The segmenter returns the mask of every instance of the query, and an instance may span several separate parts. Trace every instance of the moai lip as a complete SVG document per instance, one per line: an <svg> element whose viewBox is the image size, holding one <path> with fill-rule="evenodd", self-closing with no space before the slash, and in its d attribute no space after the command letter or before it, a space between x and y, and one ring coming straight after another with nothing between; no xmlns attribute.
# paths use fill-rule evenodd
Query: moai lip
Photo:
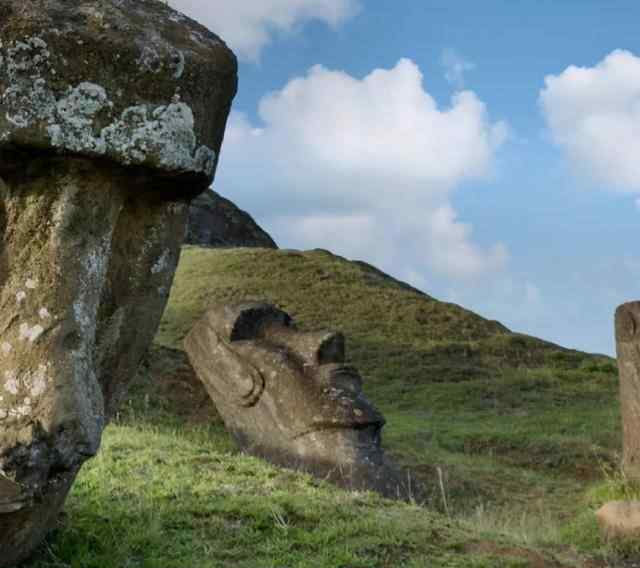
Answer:
<svg viewBox="0 0 640 568"><path fill-rule="evenodd" d="M219 37L157 0L0 0L0 313L0 567L11 566L30 555L50 529L83 462L97 452L105 424L114 415L157 328L171 285L185 231L189 200L210 185L215 172L227 118L237 86L237 60Z"/></svg>
<svg viewBox="0 0 640 568"><path fill-rule="evenodd" d="M396 468L385 456L381 446L381 430L385 423L383 416L363 395L361 378L356 368L345 364L345 344L343 334L331 332L300 332L286 313L269 304L249 303L211 308L195 325L185 340L185 347L193 367L209 393L228 429L241 449L279 465L302 470L350 489L374 490L390 498L408 499L415 496Z"/></svg>
<svg viewBox="0 0 640 568"><path fill-rule="evenodd" d="M623 304L617 308L615 315L615 333L620 386L620 398L623 432L623 467L626 475L631 479L640 480L640 302L636 301Z"/></svg>

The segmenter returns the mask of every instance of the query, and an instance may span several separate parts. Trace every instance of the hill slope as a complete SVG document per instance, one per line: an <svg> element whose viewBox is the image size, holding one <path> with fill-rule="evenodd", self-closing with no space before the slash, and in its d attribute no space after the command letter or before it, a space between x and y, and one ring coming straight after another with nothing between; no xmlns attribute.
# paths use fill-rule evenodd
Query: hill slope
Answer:
<svg viewBox="0 0 640 568"><path fill-rule="evenodd" d="M592 509L612 495L600 488L603 466L614 463L620 440L616 373L612 359L573 351L511 331L453 304L442 303L363 263L351 262L324 251L297 252L262 249L206 249L188 246L184 249L170 301L149 359L116 422L106 430L102 453L84 468L66 506L67 516L43 550L35 567L190 567L247 566L316 568L451 567L579 567L632 566L600 544ZM268 300L290 312L304 329L335 328L347 333L349 358L363 371L366 393L387 415L383 444L430 491L428 509L390 502L369 494L347 493L307 477L238 454L181 349L181 339L210 304L248 300Z"/></svg>
<svg viewBox="0 0 640 568"><path fill-rule="evenodd" d="M156 341L167 348L181 349L181 340L209 304L265 299L287 310L304 329L332 328L346 332L349 357L365 376L365 392L385 412L388 422L383 438L388 449L419 478L435 488L439 485L438 468L444 469L451 506L467 510L489 501L493 504L520 500L525 505L559 491L575 503L577 480L598 478L603 461L610 462L619 446L619 421L616 401L617 381L613 359L566 349L539 339L514 333L496 321L490 321L456 305L440 302L364 263L352 262L322 250L306 252L258 249L207 250L195 247L185 247L169 302ZM441 500L440 490L434 490L434 499Z"/></svg>

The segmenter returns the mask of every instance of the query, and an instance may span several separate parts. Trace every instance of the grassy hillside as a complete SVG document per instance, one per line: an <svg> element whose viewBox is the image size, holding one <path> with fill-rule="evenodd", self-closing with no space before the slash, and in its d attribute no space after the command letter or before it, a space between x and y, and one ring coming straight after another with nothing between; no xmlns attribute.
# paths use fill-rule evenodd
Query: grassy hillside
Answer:
<svg viewBox="0 0 640 568"><path fill-rule="evenodd" d="M118 421L107 430L102 455L85 468L69 500L68 517L36 566L253 566L260 567L533 566L626 566L624 559L600 544L592 512L596 506L622 488L602 481L605 471L615 471L620 441L615 364L610 358L580 353L511 331L453 304L439 302L363 263L351 262L324 251L303 252L254 249L217 250L185 247L168 307L148 363ZM387 502L372 495L344 493L327 485L237 454L181 349L181 339L210 304L265 299L288 311L304 329L332 328L346 332L349 356L365 377L365 391L386 415L384 446L428 491L428 508Z"/></svg>
<svg viewBox="0 0 640 568"><path fill-rule="evenodd" d="M597 477L601 460L611 460L619 445L618 409L615 400L617 388L614 362L608 358L568 350L538 339L513 333L497 322L487 320L456 305L435 300L365 264L348 261L324 251L299 252L240 249L220 251L186 247L157 340L159 344L176 349L196 318L211 304L252 299L272 301L290 313L304 329L332 328L344 331L348 339L348 355L365 376L365 391L389 418L384 438L390 450L432 485L435 467L447 465L453 506L476 507L486 500L513 500L510 486L503 497L494 485L494 468L504 471L503 479L539 493L546 484L536 478L563 475L548 488L552 492L562 481Z"/></svg>

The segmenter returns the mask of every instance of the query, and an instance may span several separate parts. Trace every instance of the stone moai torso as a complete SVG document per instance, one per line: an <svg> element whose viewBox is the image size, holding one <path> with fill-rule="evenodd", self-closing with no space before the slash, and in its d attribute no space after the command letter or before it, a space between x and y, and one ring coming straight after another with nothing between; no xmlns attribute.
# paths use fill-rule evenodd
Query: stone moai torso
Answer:
<svg viewBox="0 0 640 568"><path fill-rule="evenodd" d="M156 0L0 0L0 293L0 567L11 566L30 554L51 526L82 463L97 452L103 428L116 411L143 354L154 335L170 289L186 225L188 201L212 182L228 114L237 84L236 58L215 34Z"/></svg>
<svg viewBox="0 0 640 568"><path fill-rule="evenodd" d="M385 456L380 443L384 418L362 393L362 381L356 369L345 364L344 337L337 332L300 332L286 313L268 304L250 303L210 309L194 327L185 340L185 346L192 365L205 385L228 429L241 449L279 465L303 470L351 489L373 490L392 498L409 499L410 491L397 469Z"/></svg>
<svg viewBox="0 0 640 568"><path fill-rule="evenodd" d="M615 315L615 333L620 385L620 397L623 431L623 466L625 474L631 479L640 480L640 302L635 301L623 304L617 308Z"/></svg>

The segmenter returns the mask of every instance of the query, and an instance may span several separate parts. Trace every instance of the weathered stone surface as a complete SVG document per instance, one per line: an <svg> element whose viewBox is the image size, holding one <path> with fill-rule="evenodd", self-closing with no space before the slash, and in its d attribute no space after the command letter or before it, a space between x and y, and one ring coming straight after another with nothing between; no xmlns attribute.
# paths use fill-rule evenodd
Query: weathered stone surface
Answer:
<svg viewBox="0 0 640 568"><path fill-rule="evenodd" d="M236 59L220 39L204 27L155 0L2 0L0 26L0 148L23 146L54 149L94 157L106 157L125 165L143 165L173 173L190 173L200 182L213 176L231 100L236 88Z"/></svg>
<svg viewBox="0 0 640 568"><path fill-rule="evenodd" d="M600 529L602 535L609 540L619 540L640 539L640 501L613 501L605 504L596 512L596 516Z"/></svg>
<svg viewBox="0 0 640 568"><path fill-rule="evenodd" d="M345 364L344 337L338 333L327 332L305 333L298 331L287 313L267 304L251 303L210 309L194 327L185 340L185 346L194 369L205 385L228 429L241 449L277 464L307 471L321 478L327 478L347 488L374 490L388 497L407 499L410 492L397 470L384 456L380 435L385 419L363 395L361 378L356 369Z"/></svg>
<svg viewBox="0 0 640 568"><path fill-rule="evenodd" d="M52 525L83 462L98 451L103 428L116 411L144 353L152 339L165 306L186 227L189 199L212 181L227 115L236 86L235 58L216 36L155 0L0 0L0 356L0 567L11 566L30 554Z"/></svg>
<svg viewBox="0 0 640 568"><path fill-rule="evenodd" d="M640 480L640 302L629 302L618 307L615 316L615 331L618 366L619 370L621 411L623 426L623 467L626 474L630 479Z"/></svg>
<svg viewBox="0 0 640 568"><path fill-rule="evenodd" d="M213 191L206 191L191 202L188 233L185 242L194 245L216 247L237 247L278 248L274 241L255 221L250 214L240 209L232 202Z"/></svg>

